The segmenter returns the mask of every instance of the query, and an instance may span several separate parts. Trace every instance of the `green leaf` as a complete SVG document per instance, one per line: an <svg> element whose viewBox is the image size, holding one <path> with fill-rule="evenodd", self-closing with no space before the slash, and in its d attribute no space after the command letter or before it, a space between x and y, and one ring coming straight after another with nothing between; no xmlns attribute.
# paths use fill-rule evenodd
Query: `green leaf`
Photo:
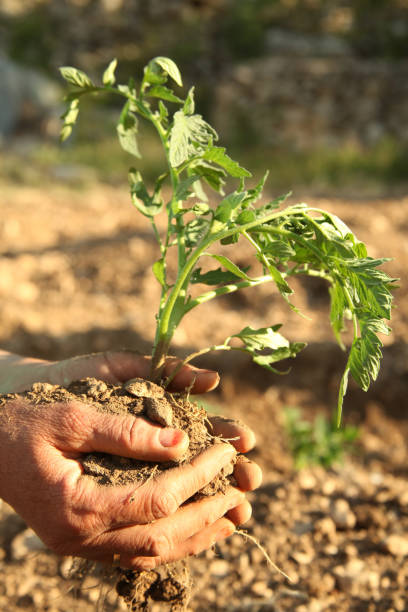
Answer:
<svg viewBox="0 0 408 612"><path fill-rule="evenodd" d="M373 382L377 378L380 366L382 356L381 347L384 345L377 335L378 333L389 334L390 329L383 321L368 314L366 316L359 318L361 333L361 337L355 340L351 348L348 364L350 372L354 379L363 390L367 391L370 384L370 378Z"/></svg>
<svg viewBox="0 0 408 612"><path fill-rule="evenodd" d="M80 88L90 88L94 86L93 82L91 80L86 74L86 73L73 67L66 66L59 69L62 76L67 82L76 86Z"/></svg>
<svg viewBox="0 0 408 612"><path fill-rule="evenodd" d="M252 177L251 173L229 157L226 153L226 149L223 147L210 146L205 152L202 159L213 162L221 166L229 174L233 177L239 178L248 177Z"/></svg>
<svg viewBox="0 0 408 612"><path fill-rule="evenodd" d="M154 263L152 268L153 272L154 275L164 289L167 287L165 277L165 264L163 258L161 258Z"/></svg>
<svg viewBox="0 0 408 612"><path fill-rule="evenodd" d="M195 247L208 230L209 226L209 220L202 217L197 217L188 223L185 227L185 238L187 248Z"/></svg>
<svg viewBox="0 0 408 612"><path fill-rule="evenodd" d="M197 154L201 153L211 140L217 138L216 132L208 123L204 121L200 115L185 115L182 110L175 112L173 125L170 137L169 156L172 167L177 167L190 158Z"/></svg>
<svg viewBox="0 0 408 612"><path fill-rule="evenodd" d="M288 260L296 255L296 251L292 246L289 241L274 239L268 245L263 248L263 252L269 257L274 257L282 261Z"/></svg>
<svg viewBox="0 0 408 612"><path fill-rule="evenodd" d="M201 268L197 268L193 273L190 281L193 285L199 283L211 286L233 284L239 281L240 277L237 276L231 272L223 270L220 268L208 271L202 274L201 272Z"/></svg>
<svg viewBox="0 0 408 612"><path fill-rule="evenodd" d="M138 122L137 118L129 109L129 100L123 108L117 128L118 137L122 148L127 152L136 157L140 158L141 156L138 146L136 136L138 132Z"/></svg>
<svg viewBox="0 0 408 612"><path fill-rule="evenodd" d="M190 167L193 171L202 177L212 189L223 195L223 187L225 184L225 180L226 172L222 168L218 168L207 162L200 159L193 162Z"/></svg>
<svg viewBox="0 0 408 612"><path fill-rule="evenodd" d="M230 260L224 256L212 254L208 254L214 259L216 259L221 265L235 276L235 277L250 281L252 280L246 273Z"/></svg>
<svg viewBox="0 0 408 612"><path fill-rule="evenodd" d="M247 327L233 337L239 338L243 342L246 351L252 355L254 362L272 371L277 371L270 365L284 359L295 357L297 353L305 347L306 343L291 343L278 332L280 325L257 329Z"/></svg>
<svg viewBox="0 0 408 612"><path fill-rule="evenodd" d="M225 197L220 203L215 210L214 219L223 223L227 223L229 220L234 221L237 215L233 213L238 208L245 198L245 192L234 192Z"/></svg>
<svg viewBox="0 0 408 612"><path fill-rule="evenodd" d="M200 202L198 203L197 203L193 206L192 211L198 216L205 215L209 213L210 213L211 209L207 202Z"/></svg>
<svg viewBox="0 0 408 612"><path fill-rule="evenodd" d="M61 130L60 135L60 141L63 142L70 136L73 127L77 119L79 112L79 101L76 96L70 103L66 112L62 116L61 118L64 119L64 124Z"/></svg>
<svg viewBox="0 0 408 612"><path fill-rule="evenodd" d="M177 103L183 103L183 100L177 96L168 88L162 85L155 85L149 89L146 95L153 97L162 99L170 102Z"/></svg>
<svg viewBox="0 0 408 612"><path fill-rule="evenodd" d="M149 63L158 65L163 71L173 79L178 86L182 87L183 85L181 75L179 69L173 60L169 58L161 56L155 58Z"/></svg>
<svg viewBox="0 0 408 612"><path fill-rule="evenodd" d="M175 196L176 200L180 200L184 201L185 200L192 195L194 195L190 189L199 178L197 175L193 175L186 178L181 181L177 186Z"/></svg>
<svg viewBox="0 0 408 612"><path fill-rule="evenodd" d="M191 87L189 91L186 98L185 103L184 101L183 111L185 115L190 115L194 114L195 109L194 92L194 87Z"/></svg>
<svg viewBox="0 0 408 612"><path fill-rule="evenodd" d="M106 69L103 74L102 81L105 86L107 86L114 85L116 80L115 76L115 72L117 65L117 60L115 57L110 63Z"/></svg>
<svg viewBox="0 0 408 612"><path fill-rule="evenodd" d="M129 172L129 180L132 203L142 214L148 217L152 217L159 213L164 205L160 195L160 192L156 189L152 197L150 196L144 184L141 174L132 167Z"/></svg>
<svg viewBox="0 0 408 612"><path fill-rule="evenodd" d="M329 289L331 300L330 321L336 338L340 346L344 349L340 334L344 331L344 319L345 313L348 308L347 300L342 287L339 282L335 282Z"/></svg>

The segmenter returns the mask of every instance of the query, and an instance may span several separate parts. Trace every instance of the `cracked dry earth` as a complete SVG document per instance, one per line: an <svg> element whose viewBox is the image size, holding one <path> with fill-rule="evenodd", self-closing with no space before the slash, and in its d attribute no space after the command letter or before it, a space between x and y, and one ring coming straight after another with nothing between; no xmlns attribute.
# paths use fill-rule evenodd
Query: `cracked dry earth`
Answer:
<svg viewBox="0 0 408 612"><path fill-rule="evenodd" d="M386 339L381 377L366 395L352 386L345 403L345 422L359 425L361 434L355 452L329 471L318 467L295 472L283 426L283 408L298 405L306 418L331 410L344 356L333 343L328 327L326 289L318 282L296 285L296 304L312 318L305 321L288 312L269 286L254 293L226 298L188 317L175 338L175 351L181 355L219 340L249 324L256 326L284 321L283 332L293 340L308 341L310 346L293 362L289 376L275 377L252 365L242 356L225 359L210 357L201 364L219 369L223 378L219 390L205 399L207 408L243 419L257 433L258 445L251 455L264 469L264 484L251 496L254 516L244 528L261 542L275 563L291 578L291 582L269 567L258 547L238 534L192 561L193 595L189 610L307 612L408 611L408 424L406 402L408 391L408 311L407 290L403 281L397 294L392 336ZM127 347L147 351L154 333L154 314L151 307L159 292L151 279L150 266L157 258L147 225L131 208L126 191L95 187L83 193L55 186L45 191L4 185L0 229L3 256L0 260L0 347L16 352L52 359L86 352ZM112 578L91 571L80 580L71 579L72 559L60 558L47 550L11 508L0 504L0 610L39 612L80 612L125 610L125 604L117 597ZM408 199L349 202L313 199L313 204L335 211L368 244L370 255L395 257L387 266L388 273L403 279L408 261L407 232ZM239 263L245 265L247 253L244 247L235 252ZM165 609L162 603L151 606L159 612Z"/></svg>

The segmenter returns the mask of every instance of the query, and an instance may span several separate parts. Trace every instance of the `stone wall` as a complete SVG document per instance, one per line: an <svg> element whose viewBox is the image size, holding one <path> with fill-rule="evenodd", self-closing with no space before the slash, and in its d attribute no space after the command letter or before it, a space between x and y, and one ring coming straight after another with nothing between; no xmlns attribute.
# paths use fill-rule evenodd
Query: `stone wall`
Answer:
<svg viewBox="0 0 408 612"><path fill-rule="evenodd" d="M359 59L353 57L321 58L273 57L255 60L235 67L227 74L216 90L213 121L226 140L234 140L242 127L252 138L270 145L284 144L295 148L304 149L312 145L333 147L346 144L370 146L386 138L394 138L404 144L408 144L408 61L389 63L383 60Z"/></svg>

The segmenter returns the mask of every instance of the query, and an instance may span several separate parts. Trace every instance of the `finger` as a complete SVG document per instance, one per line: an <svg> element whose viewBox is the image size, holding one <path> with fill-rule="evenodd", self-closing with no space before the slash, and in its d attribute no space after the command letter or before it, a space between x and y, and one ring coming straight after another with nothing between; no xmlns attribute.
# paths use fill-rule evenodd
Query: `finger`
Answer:
<svg viewBox="0 0 408 612"><path fill-rule="evenodd" d="M128 380L135 377L147 378L150 368L150 360L147 358L135 352L129 351L108 351L104 352L78 356L49 364L49 381L55 384L66 385L73 381L87 377L94 377L105 381L114 384Z"/></svg>
<svg viewBox="0 0 408 612"><path fill-rule="evenodd" d="M239 488L244 491L251 491L259 487L262 482L262 470L257 464L251 461L246 457L242 455L238 455L234 470L234 475Z"/></svg>
<svg viewBox="0 0 408 612"><path fill-rule="evenodd" d="M251 518L252 514L252 506L246 499L244 502L229 511L226 516L227 516L229 520L237 526L241 525L247 522Z"/></svg>
<svg viewBox="0 0 408 612"><path fill-rule="evenodd" d="M233 534L235 530L235 526L233 522L227 518L222 517L209 526L203 529L173 549L165 560L160 557L137 557L128 555L124 555L120 560L120 566L124 568L143 570L153 569L162 563L169 563L183 559L188 556L197 555L213 546L217 543L225 539Z"/></svg>
<svg viewBox="0 0 408 612"><path fill-rule="evenodd" d="M86 377L95 377L113 384L126 381L136 377L145 378L149 377L151 362L151 358L131 351L107 351L105 352L73 357L59 362L50 363L47 367L48 373L47 380L52 383L66 385L73 381ZM192 385L191 393L202 393L212 390L218 385L219 379L218 373L210 370L196 368L186 364L175 377L168 390L182 390L188 388ZM178 358L170 357L166 363L164 372L165 378L175 369L180 362Z"/></svg>
<svg viewBox="0 0 408 612"><path fill-rule="evenodd" d="M252 430L239 420L231 419L216 415L218 416L210 416L209 418L212 434L229 440L239 452L244 453L254 448L256 441L255 435Z"/></svg>
<svg viewBox="0 0 408 612"><path fill-rule="evenodd" d="M86 452L101 452L148 461L171 461L177 459L183 455L188 447L189 441L186 433L177 429L160 427L149 422L144 419L130 415L120 415L104 414L83 405L78 402L72 402L64 406L64 410L55 411L55 431L56 443L61 450L69 451Z"/></svg>
<svg viewBox="0 0 408 612"><path fill-rule="evenodd" d="M169 391L181 390L190 388L191 393L202 393L210 391L217 387L220 379L217 372L210 370L197 368L189 365L184 365L176 375L168 387ZM164 370L164 376L167 377L178 367L180 360L173 358L169 358L166 363Z"/></svg>
<svg viewBox="0 0 408 612"><path fill-rule="evenodd" d="M221 444L216 444L193 459L191 463L164 471L157 477L149 480L141 485L136 485L131 489L127 488L99 488L93 487L81 493L82 497L86 496L90 504L97 508L101 522L108 529L115 527L142 523L146 524L173 515L185 501L189 499L198 491L214 479L223 467L230 465L235 452L231 445Z"/></svg>
<svg viewBox="0 0 408 612"><path fill-rule="evenodd" d="M226 493L214 495L181 507L175 514L143 526L139 525L112 530L99 537L99 543L98 547L101 553L105 551L108 556L114 551L120 554L147 557L158 557L162 562L166 562L177 548L184 544L188 539L214 523L229 511L242 503L244 499L244 494L238 490L231 487Z"/></svg>

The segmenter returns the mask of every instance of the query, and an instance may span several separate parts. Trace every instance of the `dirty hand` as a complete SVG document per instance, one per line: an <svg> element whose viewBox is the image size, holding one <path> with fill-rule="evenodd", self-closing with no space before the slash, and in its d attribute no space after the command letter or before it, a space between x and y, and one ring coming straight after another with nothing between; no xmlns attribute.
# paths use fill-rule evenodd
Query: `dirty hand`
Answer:
<svg viewBox="0 0 408 612"><path fill-rule="evenodd" d="M180 457L189 444L185 432L160 427L131 416L104 415L78 402L46 404L30 407L21 399L15 399L1 408L0 419L0 496L13 506L49 547L59 554L80 556L109 563L120 555L120 566L144 569L200 552L234 532L235 525L246 521L250 515L250 507L243 492L258 487L261 479L260 469L253 462L238 463L235 472L238 488L232 488L226 494L183 505L195 492L211 481L223 466L229 463L235 452L230 444L218 444L198 456L189 464L174 468L139 486L101 487L82 474L79 458L82 453L98 451L152 461L166 461ZM94 376L113 382L146 375L149 367L148 359L128 353L87 356L55 363L25 360L20 364L24 372L26 389L36 380L66 384L76 378ZM185 367L173 381L173 388L189 387L195 378L194 390L204 391L217 385L218 374ZM216 419L214 423L214 433L240 438L233 443L240 452L249 450L254 442L253 433L242 425ZM42 368L42 377L38 378L38 368ZM30 361L34 371L30 379ZM175 366L172 360L169 371Z"/></svg>

